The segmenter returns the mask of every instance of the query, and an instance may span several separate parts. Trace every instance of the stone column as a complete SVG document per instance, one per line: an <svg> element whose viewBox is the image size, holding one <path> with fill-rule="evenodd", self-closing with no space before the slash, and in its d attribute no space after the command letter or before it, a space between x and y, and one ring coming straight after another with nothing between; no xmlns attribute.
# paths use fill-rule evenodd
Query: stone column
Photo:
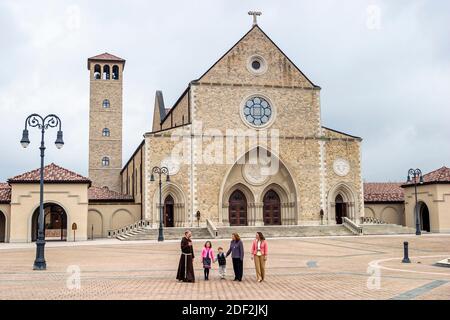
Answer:
<svg viewBox="0 0 450 320"><path fill-rule="evenodd" d="M225 226L229 226L229 203L223 203L222 208L222 225Z"/></svg>
<svg viewBox="0 0 450 320"><path fill-rule="evenodd" d="M255 220L254 226L264 226L263 211L264 204L262 202L258 202L254 204L254 215L255 217L254 222Z"/></svg>

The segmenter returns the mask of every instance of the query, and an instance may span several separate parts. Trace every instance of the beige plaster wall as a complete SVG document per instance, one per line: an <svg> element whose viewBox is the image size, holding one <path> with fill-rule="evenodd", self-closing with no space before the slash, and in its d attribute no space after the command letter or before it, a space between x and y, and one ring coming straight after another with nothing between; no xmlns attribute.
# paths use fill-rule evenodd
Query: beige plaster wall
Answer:
<svg viewBox="0 0 450 320"><path fill-rule="evenodd" d="M71 232L72 222L77 224L76 240L87 240L88 203L87 192L88 184L54 184L46 183L44 189L44 203L54 203L59 205L65 210L67 217L67 241L73 241L73 232ZM10 217L10 242L31 242L32 215L39 206L39 184L15 184L10 185L12 186Z"/></svg>

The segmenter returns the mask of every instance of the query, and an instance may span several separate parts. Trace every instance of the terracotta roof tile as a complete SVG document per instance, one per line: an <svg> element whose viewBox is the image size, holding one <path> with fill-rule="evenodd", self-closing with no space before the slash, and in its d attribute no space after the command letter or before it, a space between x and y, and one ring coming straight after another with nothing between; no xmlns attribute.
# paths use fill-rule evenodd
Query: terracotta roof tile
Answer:
<svg viewBox="0 0 450 320"><path fill-rule="evenodd" d="M103 60L120 61L125 61L125 59L118 57L109 53L106 52L101 54L88 58L88 60Z"/></svg>
<svg viewBox="0 0 450 320"><path fill-rule="evenodd" d="M364 183L364 202L404 202L404 191L401 187L402 183Z"/></svg>
<svg viewBox="0 0 450 320"><path fill-rule="evenodd" d="M8 183L0 183L0 203L10 203L11 199L11 188Z"/></svg>
<svg viewBox="0 0 450 320"><path fill-rule="evenodd" d="M108 187L94 187L94 186L89 188L88 193L89 191L89 200L92 201L132 201L133 197L129 195L122 194L108 189Z"/></svg>
<svg viewBox="0 0 450 320"><path fill-rule="evenodd" d="M52 163L44 167L44 182L55 183L92 183L89 179L74 172L59 166L53 163ZM32 183L40 181L40 169L36 169L31 171L18 175L8 180L9 183Z"/></svg>
<svg viewBox="0 0 450 320"><path fill-rule="evenodd" d="M425 184L442 183L450 183L450 169L445 166L444 167L423 175L423 179ZM405 183L404 186L413 185L413 182L409 183Z"/></svg>

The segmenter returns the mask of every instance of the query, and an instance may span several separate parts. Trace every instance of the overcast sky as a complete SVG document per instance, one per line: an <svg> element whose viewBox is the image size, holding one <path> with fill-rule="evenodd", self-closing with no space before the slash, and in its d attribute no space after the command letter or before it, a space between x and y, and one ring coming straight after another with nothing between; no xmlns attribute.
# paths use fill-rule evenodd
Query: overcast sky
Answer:
<svg viewBox="0 0 450 320"><path fill-rule="evenodd" d="M28 149L22 149L19 143L25 119L30 113L56 113L62 118L66 146L58 151L53 143L57 131L48 132L46 163L54 162L87 176L89 76L85 61L89 57L106 51L127 59L124 73L124 163L142 140L142 134L151 128L155 90L163 90L167 106L172 105L190 81L200 76L251 27L251 18L246 14L250 9L263 11L258 24L316 85L322 86L322 125L363 137L363 173L365 181L403 181L409 167L418 167L427 172L450 164L450 2L435 0L412 1L408 0L319 0L285 1L243 0L89 1L34 1L0 0L0 106L2 122L0 126L0 181L39 166L38 133L36 129L29 131L32 143Z"/></svg>

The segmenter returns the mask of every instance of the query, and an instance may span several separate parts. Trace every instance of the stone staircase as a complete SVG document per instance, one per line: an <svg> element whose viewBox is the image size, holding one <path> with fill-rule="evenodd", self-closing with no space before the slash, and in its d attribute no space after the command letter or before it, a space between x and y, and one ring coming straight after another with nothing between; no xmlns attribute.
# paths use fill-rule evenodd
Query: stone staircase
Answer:
<svg viewBox="0 0 450 320"><path fill-rule="evenodd" d="M256 233L258 231L263 233L265 237L269 238L286 237L309 237L332 236L350 236L354 234L342 225L335 225L333 226L269 226L253 227L255 226L247 227L217 227L218 238L231 238L231 233L238 233L243 238L254 238Z"/></svg>
<svg viewBox="0 0 450 320"><path fill-rule="evenodd" d="M158 240L159 229L144 228L140 228L120 235L119 234L116 238L123 241L146 240ZM164 228L164 240L180 240L184 235L186 228ZM210 233L207 228L189 228L192 232L194 239L211 239L212 237Z"/></svg>
<svg viewBox="0 0 450 320"><path fill-rule="evenodd" d="M232 233L237 233L243 238L254 238L257 232L262 232L267 238L290 237L310 237L335 236L374 235L415 234L415 229L393 224L378 224L374 223L358 224L346 218L343 225L303 226L262 226L216 227L211 221L207 221L207 227L193 228L188 228L192 231L194 239L230 239ZM141 221L132 225L121 228L117 230L110 230L109 236L123 241L146 240L157 240L159 231L157 228L150 228L150 223ZM164 236L165 240L180 240L183 236L186 228L164 228Z"/></svg>

